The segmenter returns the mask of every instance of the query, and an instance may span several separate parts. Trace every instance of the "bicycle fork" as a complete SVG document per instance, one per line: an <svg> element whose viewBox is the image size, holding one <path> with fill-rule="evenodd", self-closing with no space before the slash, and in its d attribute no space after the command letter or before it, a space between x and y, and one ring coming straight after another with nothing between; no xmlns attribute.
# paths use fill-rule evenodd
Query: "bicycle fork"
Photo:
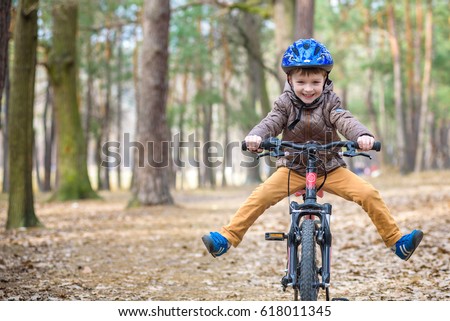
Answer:
<svg viewBox="0 0 450 321"><path fill-rule="evenodd" d="M332 236L330 227L330 223L332 208L331 204L325 203L323 206L321 213L321 228L318 229L316 239L321 249L322 262L321 273L322 279L322 283L318 285L324 289L329 287L330 283L331 273L331 254Z"/></svg>
<svg viewBox="0 0 450 321"><path fill-rule="evenodd" d="M300 245L302 236L300 229L300 220L304 215L306 219L311 219L315 216L320 217L320 226L317 225L315 239L321 250L321 259L322 267L320 267L319 272L322 281L315 286L326 290L327 296L327 300L329 300L328 288L330 285L331 272L330 274L332 237L330 227L330 220L332 209L331 204L327 203L321 205L317 204L314 206L321 209L312 210L315 212L313 216L310 209L301 209L305 204L300 205L296 202L291 202L290 210L291 220L290 230L288 234L281 232L271 232L265 234L265 239L279 241L287 240L287 251L288 258L286 274L281 280L283 291L289 286L294 287L298 285L298 246Z"/></svg>

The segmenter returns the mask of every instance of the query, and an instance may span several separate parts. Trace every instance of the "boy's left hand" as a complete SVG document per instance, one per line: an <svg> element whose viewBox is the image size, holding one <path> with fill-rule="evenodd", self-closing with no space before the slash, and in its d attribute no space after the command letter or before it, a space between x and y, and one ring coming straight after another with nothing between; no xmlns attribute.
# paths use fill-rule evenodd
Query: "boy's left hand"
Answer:
<svg viewBox="0 0 450 321"><path fill-rule="evenodd" d="M360 148L360 150L364 151L368 151L372 148L375 141L376 140L372 137L367 135L362 135L364 136L360 136L357 140L357 142Z"/></svg>

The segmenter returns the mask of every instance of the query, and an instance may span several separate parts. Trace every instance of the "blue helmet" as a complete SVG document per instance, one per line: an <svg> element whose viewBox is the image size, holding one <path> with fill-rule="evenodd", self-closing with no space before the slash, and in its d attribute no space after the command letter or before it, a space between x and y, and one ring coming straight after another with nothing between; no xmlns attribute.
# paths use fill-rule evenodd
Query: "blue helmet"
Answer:
<svg viewBox="0 0 450 321"><path fill-rule="evenodd" d="M283 56L281 66L285 73L288 74L292 70L296 68L320 68L330 72L333 66L333 59L330 53L324 45L313 39L299 39L287 48Z"/></svg>

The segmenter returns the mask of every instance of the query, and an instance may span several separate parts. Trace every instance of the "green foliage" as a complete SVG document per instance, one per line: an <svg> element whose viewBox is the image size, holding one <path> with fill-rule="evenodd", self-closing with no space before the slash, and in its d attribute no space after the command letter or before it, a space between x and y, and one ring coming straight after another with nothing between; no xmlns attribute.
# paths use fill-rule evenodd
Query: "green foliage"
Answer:
<svg viewBox="0 0 450 321"><path fill-rule="evenodd" d="M224 1L204 1L208 4L192 0L171 0L172 12L170 30L170 76L170 91L168 117L172 126L178 126L181 118L186 129L198 128L202 120L201 107L205 105L223 108L225 93L230 110L230 129L252 128L261 118L254 106L250 106L247 78L248 64L243 37L239 28L240 17L243 11L264 18L260 32L261 45L265 66L278 66L279 57L276 57L275 38L276 33L272 21L272 0ZM340 1L317 0L315 4L315 37L329 48L335 60L335 66L330 76L333 80L337 91L347 88L349 93L348 106L356 115L364 120L367 115L364 99L369 83L367 70L373 69L375 73L373 93L374 104L379 107L380 91L378 86L382 82L387 117L394 119L393 64L388 37L386 17L387 0L352 0ZM112 55L109 65L112 71L113 87L120 80L128 84L128 88L134 88L133 78L134 50L139 47L142 35L139 19L144 0L79 0L79 18L80 84L85 87L85 75L91 75L96 83L105 83L108 60L104 57L108 37L113 44ZM448 12L448 1L433 1L433 34L432 88L429 107L439 117L448 119L448 108L450 76ZM397 31L401 48L403 81L407 80L405 55L407 48L405 25L406 16L404 1L393 1L395 8ZM39 13L39 40L42 47L46 47L51 39L51 1L42 1ZM369 41L373 56L369 57L364 27L367 9L370 13L371 37ZM123 47L122 74L118 75L117 66L119 39L119 28L122 33L121 43ZM188 78L186 102L181 102L182 85L180 79ZM415 5L420 1L411 1L409 13L414 29L416 16ZM224 93L224 74L231 73L228 85L228 92ZM280 93L277 87L270 90L273 98ZM87 55L88 43L92 44L92 55ZM91 129L98 132L102 129L95 125ZM229 52L225 53L225 39ZM266 77L269 82L274 80Z"/></svg>
<svg viewBox="0 0 450 321"><path fill-rule="evenodd" d="M211 56L208 47L209 33L214 26L214 21L210 20L211 10L209 7L203 7L196 6L188 7L183 10L175 11L172 15L171 19L170 40L170 50L171 57L170 65L172 73L181 73L202 74L202 70L206 70L212 67Z"/></svg>

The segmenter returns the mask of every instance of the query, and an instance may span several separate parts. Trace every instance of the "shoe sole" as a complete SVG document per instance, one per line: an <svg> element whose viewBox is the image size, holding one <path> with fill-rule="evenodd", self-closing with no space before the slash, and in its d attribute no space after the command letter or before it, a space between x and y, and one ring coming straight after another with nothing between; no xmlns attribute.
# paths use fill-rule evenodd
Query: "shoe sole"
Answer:
<svg viewBox="0 0 450 321"><path fill-rule="evenodd" d="M412 251L404 260L405 261L407 261L412 255L416 249L419 245L423 237L423 232L418 230L414 236L413 241L414 247Z"/></svg>
<svg viewBox="0 0 450 321"><path fill-rule="evenodd" d="M204 235L202 238L202 240L209 253L215 258L217 257L212 253L213 249L213 246L208 235Z"/></svg>

